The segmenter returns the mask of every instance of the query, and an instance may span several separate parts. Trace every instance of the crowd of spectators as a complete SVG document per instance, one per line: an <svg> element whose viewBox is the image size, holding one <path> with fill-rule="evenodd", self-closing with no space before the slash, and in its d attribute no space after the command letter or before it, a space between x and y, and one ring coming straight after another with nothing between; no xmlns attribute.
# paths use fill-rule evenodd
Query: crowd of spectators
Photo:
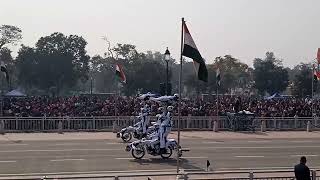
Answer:
<svg viewBox="0 0 320 180"><path fill-rule="evenodd" d="M113 116L115 115L126 116L138 115L141 107L141 101L134 97L111 97L105 98L97 97L76 96L72 97L61 97L57 98L41 97L13 98L5 98L3 109L4 116L21 116L25 117L32 116L36 117L43 116L52 116L56 117L61 116ZM257 99L258 98L241 97L241 110L246 110L252 112L257 116L273 117L291 117L295 116L304 117L310 117L312 113L311 99L290 98L286 99L271 100ZM217 113L217 103L216 99L205 99L197 98L195 99L182 99L181 114L184 116L190 115L195 116L215 116ZM228 112L235 112L235 105L238 97L224 96L219 97L219 114L224 114ZM156 115L159 104L151 101L149 104L152 110L152 114ZM320 101L314 101L313 109L319 116L320 105ZM177 105L175 105L176 113L177 116Z"/></svg>

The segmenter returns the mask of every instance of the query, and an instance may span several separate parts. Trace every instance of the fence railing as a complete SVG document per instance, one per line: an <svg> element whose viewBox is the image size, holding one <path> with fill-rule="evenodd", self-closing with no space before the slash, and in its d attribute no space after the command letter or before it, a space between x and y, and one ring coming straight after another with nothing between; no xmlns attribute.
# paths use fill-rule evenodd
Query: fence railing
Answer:
<svg viewBox="0 0 320 180"><path fill-rule="evenodd" d="M135 117L131 116L104 116L100 117L94 116L96 117L0 117L0 131L9 132L39 132L63 130L64 131L109 131L132 125L137 121ZM308 130L320 130L320 121L318 117L257 117L249 124L256 130ZM181 117L180 126L181 130L232 130L230 119L226 116L185 116ZM173 117L173 130L176 130L178 121L178 117ZM151 117L151 121L155 121L155 117Z"/></svg>
<svg viewBox="0 0 320 180"><path fill-rule="evenodd" d="M87 174L83 175L79 174L67 175L66 176L62 175L56 176L58 175L46 175L44 179L103 179L110 179L119 180L131 178L148 179L158 178L160 177L168 179L182 179L186 180L191 179L195 180L200 179L227 180L288 180L293 180L295 179L293 170L265 170L263 171L250 171L252 172L244 171L239 171L217 172L182 172L178 173L170 172L136 173L129 173L113 175L109 174L93 174L91 175ZM320 178L319 174L319 170L311 170L310 175L311 180L319 180ZM24 176L24 179L35 179L35 177L29 178Z"/></svg>

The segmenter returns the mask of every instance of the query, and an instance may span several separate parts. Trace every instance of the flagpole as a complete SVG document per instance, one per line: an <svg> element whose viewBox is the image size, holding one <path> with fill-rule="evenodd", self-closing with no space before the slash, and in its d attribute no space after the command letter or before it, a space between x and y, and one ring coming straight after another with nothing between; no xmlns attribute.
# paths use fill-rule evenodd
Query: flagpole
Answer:
<svg viewBox="0 0 320 180"><path fill-rule="evenodd" d="M184 18L182 18L181 31L181 43L180 60L180 66L179 83L179 95L178 112L178 121L177 125L178 131L178 145L177 162L177 173L179 173L180 159L179 155L180 153L180 148L179 150L180 144L180 129L181 113L181 97L182 99L181 93L181 89L182 73L182 60L183 44L183 34Z"/></svg>
<svg viewBox="0 0 320 180"><path fill-rule="evenodd" d="M314 89L314 78L315 66L313 63L312 68L313 66L312 71L312 79L311 77L312 83L312 92L311 96L312 94L311 99L311 103L312 113L311 117L313 117L314 110L313 107L313 103Z"/></svg>
<svg viewBox="0 0 320 180"><path fill-rule="evenodd" d="M216 112L217 118L216 119L218 123L219 117L219 93L218 95L219 91L218 93L219 85L219 84L217 81L217 87L216 91L217 95L216 93L217 103L217 114Z"/></svg>

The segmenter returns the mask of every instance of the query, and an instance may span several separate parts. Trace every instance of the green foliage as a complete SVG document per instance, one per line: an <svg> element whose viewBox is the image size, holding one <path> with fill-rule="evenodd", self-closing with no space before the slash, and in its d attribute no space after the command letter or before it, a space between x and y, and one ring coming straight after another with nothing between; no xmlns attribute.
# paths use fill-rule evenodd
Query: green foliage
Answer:
<svg viewBox="0 0 320 180"><path fill-rule="evenodd" d="M298 72L295 76L293 83L293 93L294 95L302 97L307 95L311 96L312 92L312 65L310 64L306 64L302 63L294 67L294 70ZM316 83L315 84L316 86Z"/></svg>
<svg viewBox="0 0 320 180"><path fill-rule="evenodd" d="M48 92L54 90L54 93L59 94L63 88L73 88L79 79L85 82L88 78L89 65L88 65L90 57L86 54L85 48L87 43L83 38L75 35L66 36L61 33L54 33L49 36L41 37L36 44L36 48L32 48L23 46L18 53L17 64L19 82L29 88L34 87L44 90Z"/></svg>
<svg viewBox="0 0 320 180"><path fill-rule="evenodd" d="M271 52L267 52L266 54L266 58L263 60L258 58L254 60L254 70L253 74L254 82L255 82L254 87L258 90L261 95L264 95L265 93L266 92L270 94L282 92L286 89L289 83L289 78L287 70L283 68L282 63L280 60L276 59L273 53Z"/></svg>
<svg viewBox="0 0 320 180"><path fill-rule="evenodd" d="M0 49L2 49L5 45L9 44L13 44L15 45L18 41L22 39L21 29L15 26L9 25L3 25L1 26L0 27Z"/></svg>

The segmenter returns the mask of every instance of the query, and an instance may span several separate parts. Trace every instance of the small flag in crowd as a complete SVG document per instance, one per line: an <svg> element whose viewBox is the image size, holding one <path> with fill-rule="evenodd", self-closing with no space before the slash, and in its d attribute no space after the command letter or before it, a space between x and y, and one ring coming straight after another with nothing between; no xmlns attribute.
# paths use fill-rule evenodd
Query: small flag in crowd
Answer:
<svg viewBox="0 0 320 180"><path fill-rule="evenodd" d="M195 70L199 80L206 82L208 81L208 74L204 59L202 57L196 46L196 45L187 27L184 21L183 22L183 27L184 39L183 50L182 55L190 58L193 59Z"/></svg>
<svg viewBox="0 0 320 180"><path fill-rule="evenodd" d="M7 83L9 83L9 75L6 67L4 63L2 61L0 67L1 72L3 72L5 76Z"/></svg>
<svg viewBox="0 0 320 180"><path fill-rule="evenodd" d="M126 77L122 68L119 64L116 64L116 76L120 78L121 82L126 83Z"/></svg>
<svg viewBox="0 0 320 180"><path fill-rule="evenodd" d="M314 68L316 67L313 67L313 75L314 81L316 81L320 80L320 71L318 71Z"/></svg>
<svg viewBox="0 0 320 180"><path fill-rule="evenodd" d="M221 69L217 68L216 75L217 86L220 86L221 84L221 79L220 70Z"/></svg>

